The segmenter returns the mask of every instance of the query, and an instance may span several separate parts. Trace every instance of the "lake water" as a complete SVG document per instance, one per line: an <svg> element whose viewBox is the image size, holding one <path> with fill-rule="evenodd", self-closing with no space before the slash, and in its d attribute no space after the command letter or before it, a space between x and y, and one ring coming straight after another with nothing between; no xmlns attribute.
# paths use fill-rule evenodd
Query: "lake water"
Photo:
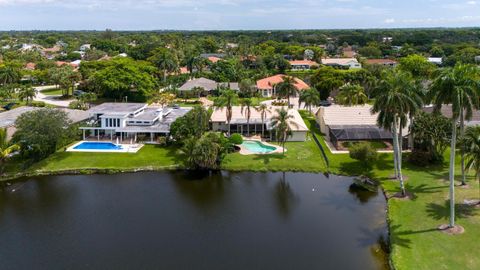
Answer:
<svg viewBox="0 0 480 270"><path fill-rule="evenodd" d="M208 175L180 172L152 172L129 174L38 177L10 185L0 192L0 269L7 269L263 269L387 269L385 254L381 247L387 236L385 212L386 203L382 193L359 192L351 187L352 178L333 176L327 177L322 174L296 173L239 173L221 172Z"/></svg>

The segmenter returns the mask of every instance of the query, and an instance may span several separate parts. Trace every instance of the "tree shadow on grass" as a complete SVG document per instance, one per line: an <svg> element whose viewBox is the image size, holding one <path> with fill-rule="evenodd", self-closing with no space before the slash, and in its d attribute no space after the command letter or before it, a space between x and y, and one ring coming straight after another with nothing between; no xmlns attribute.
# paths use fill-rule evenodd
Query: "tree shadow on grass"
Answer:
<svg viewBox="0 0 480 270"><path fill-rule="evenodd" d="M377 169L382 171L391 170L393 171L394 169L393 159L389 158L389 154L383 153L382 153L378 155L378 159L375 163Z"/></svg>
<svg viewBox="0 0 480 270"><path fill-rule="evenodd" d="M365 176L371 179L377 179L375 174L372 168L359 161L353 161L349 162L343 162L339 164L340 173L341 172L347 174L345 175L350 175Z"/></svg>
<svg viewBox="0 0 480 270"><path fill-rule="evenodd" d="M398 246L408 248L410 248L411 240L407 238L405 238L405 236L425 233L434 232L438 230L437 228L431 228L420 230L415 231L413 230L401 230L401 225L391 225L390 228L390 239L392 246Z"/></svg>
<svg viewBox="0 0 480 270"><path fill-rule="evenodd" d="M449 218L450 216L450 205L449 200L446 200L443 205L435 203L431 203L427 204L426 209L428 216L436 220L444 220ZM455 214L456 218L466 218L475 215L476 212L475 209L467 205L463 204L455 204Z"/></svg>
<svg viewBox="0 0 480 270"><path fill-rule="evenodd" d="M263 155L255 155L255 158L254 156L253 160L258 161L262 161L264 165L268 165L273 160L282 160L286 158L286 156L281 154L267 154Z"/></svg>

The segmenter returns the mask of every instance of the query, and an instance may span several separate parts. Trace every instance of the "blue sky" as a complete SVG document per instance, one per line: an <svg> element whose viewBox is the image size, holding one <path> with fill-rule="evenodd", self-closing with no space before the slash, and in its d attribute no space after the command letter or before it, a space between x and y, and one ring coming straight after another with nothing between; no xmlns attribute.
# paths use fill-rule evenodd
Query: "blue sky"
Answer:
<svg viewBox="0 0 480 270"><path fill-rule="evenodd" d="M480 26L480 0L396 0L238 0L68 0L0 0L0 30L102 30L108 28L116 30L143 30L166 29L196 30L277 29L372 28L421 27L430 27L445 26L449 27Z"/></svg>

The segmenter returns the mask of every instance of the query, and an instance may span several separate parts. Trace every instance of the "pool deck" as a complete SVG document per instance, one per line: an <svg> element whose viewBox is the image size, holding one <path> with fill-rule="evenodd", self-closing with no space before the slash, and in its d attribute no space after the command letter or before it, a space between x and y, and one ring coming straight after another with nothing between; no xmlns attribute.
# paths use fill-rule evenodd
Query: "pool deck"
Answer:
<svg viewBox="0 0 480 270"><path fill-rule="evenodd" d="M141 144L117 144L122 147L122 149L116 150L111 150L91 149L75 149L75 147L85 142L87 142L91 143L93 141L81 141L74 144L66 149L67 152L80 152L101 153L136 153L145 145ZM102 143L100 140L99 143Z"/></svg>
<svg viewBox="0 0 480 270"><path fill-rule="evenodd" d="M283 153L283 148L277 145L275 145L262 141L261 139L251 138L245 139L244 137L244 141L256 141L268 146L276 148L276 150L267 153L263 153L253 152L249 150L245 147L241 145L237 145L240 149L239 153L242 155L263 155L276 154ZM287 150L288 149L285 149L285 153Z"/></svg>

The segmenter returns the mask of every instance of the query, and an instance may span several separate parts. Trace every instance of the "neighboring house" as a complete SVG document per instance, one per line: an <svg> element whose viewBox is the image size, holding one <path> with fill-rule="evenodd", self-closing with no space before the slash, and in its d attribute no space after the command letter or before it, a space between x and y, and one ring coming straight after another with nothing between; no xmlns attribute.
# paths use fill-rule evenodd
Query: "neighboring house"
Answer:
<svg viewBox="0 0 480 270"><path fill-rule="evenodd" d="M464 122L466 126L475 126L480 125L480 111L478 110L473 110L472 112L472 116L470 120L465 120ZM440 113L444 116L450 119L452 118L452 112L451 105L443 105L440 110ZM430 105L431 106L425 106L422 110L427 113L433 113L434 109L434 107Z"/></svg>
<svg viewBox="0 0 480 270"><path fill-rule="evenodd" d="M317 66L318 68L319 64L317 62L309 60L291 60L293 61L289 61L292 70L310 70L313 66Z"/></svg>
<svg viewBox="0 0 480 270"><path fill-rule="evenodd" d="M382 141L391 145L393 138L392 133L377 126L377 120L378 114L371 114L372 105L348 106L333 105L328 107L320 107L316 114L316 121L319 126L322 133L325 134L327 143L328 142L337 149L341 149L345 148L341 145L345 142L368 141ZM407 135L408 129L404 129L403 136Z"/></svg>
<svg viewBox="0 0 480 270"><path fill-rule="evenodd" d="M40 107L23 106L8 111L0 112L0 128L7 128L7 136L9 139L12 137L16 130L15 126L15 122L19 116L20 116L24 113L41 109ZM76 110L70 109L62 108L56 110L61 110L67 113L69 118L73 123L77 123L85 120L89 118L89 113L81 110Z"/></svg>
<svg viewBox="0 0 480 270"><path fill-rule="evenodd" d="M213 63L217 63L219 61L223 59L218 57L212 56L206 58L208 59L208 60Z"/></svg>
<svg viewBox="0 0 480 270"><path fill-rule="evenodd" d="M189 92L193 90L198 88L202 88L205 92L200 94L208 95L206 94L211 94L211 92L217 90L221 88L228 88L237 91L239 91L239 87L238 83L234 82L226 83L218 83L215 81L208 79L202 77L202 78L193 79L188 81L184 84L178 89L181 92Z"/></svg>
<svg viewBox="0 0 480 270"><path fill-rule="evenodd" d="M79 50L84 52L91 49L91 44L84 44L80 46L79 49Z"/></svg>
<svg viewBox="0 0 480 270"><path fill-rule="evenodd" d="M322 59L322 64L328 66L338 67L355 69L363 67L361 65L356 58L324 58L326 59Z"/></svg>
<svg viewBox="0 0 480 270"><path fill-rule="evenodd" d="M366 59L365 62L365 64L370 65L379 65L389 67L396 67L398 64L398 62L394 60L388 59Z"/></svg>
<svg viewBox="0 0 480 270"><path fill-rule="evenodd" d="M342 49L342 56L346 58L353 58L358 54L353 50L352 46L347 46Z"/></svg>
<svg viewBox="0 0 480 270"><path fill-rule="evenodd" d="M277 75L276 75L259 80L256 83L256 87L257 89L263 97L271 97L276 95L276 86L283 81L286 76L287 75L279 74ZM305 82L298 78L294 77L295 83L295 87L296 87L298 91L305 90L311 87L307 84Z"/></svg>
<svg viewBox="0 0 480 270"><path fill-rule="evenodd" d="M73 62L57 61L55 63L57 67L60 67L65 65L69 65L75 69L78 68L81 61L79 60L77 60Z"/></svg>
<svg viewBox="0 0 480 270"><path fill-rule="evenodd" d="M272 119L277 113L276 109L280 109L283 107L274 107L276 106L269 107L264 120L264 124L262 125L261 113L251 107L251 113L248 125L247 123L246 114L246 109L239 106L232 106L232 117L230 123L230 127L228 126L225 108L218 108L213 111L210 120L213 131L230 132L230 134L237 133L244 135L261 135L263 130L265 135L264 137L274 140L275 138L274 126L272 124ZM289 120L288 124L292 132L287 141L305 141L309 130L298 111L294 109L289 109L288 113L293 117Z"/></svg>
<svg viewBox="0 0 480 270"><path fill-rule="evenodd" d="M36 64L32 62L30 62L26 64L24 68L26 70L30 70L32 71L36 69Z"/></svg>
<svg viewBox="0 0 480 270"><path fill-rule="evenodd" d="M440 57L428 57L427 60L428 62L438 65L442 65L443 63L443 59Z"/></svg>
<svg viewBox="0 0 480 270"><path fill-rule="evenodd" d="M80 128L83 132L84 141L88 137L99 140L102 138L113 140L117 138L121 141L125 140L140 141L144 140L153 144L159 136L168 136L170 132L170 125L178 118L186 114L192 108L173 108L167 107L163 108L155 107L150 107L142 103L104 103L90 109L87 111L91 119L88 125Z"/></svg>

